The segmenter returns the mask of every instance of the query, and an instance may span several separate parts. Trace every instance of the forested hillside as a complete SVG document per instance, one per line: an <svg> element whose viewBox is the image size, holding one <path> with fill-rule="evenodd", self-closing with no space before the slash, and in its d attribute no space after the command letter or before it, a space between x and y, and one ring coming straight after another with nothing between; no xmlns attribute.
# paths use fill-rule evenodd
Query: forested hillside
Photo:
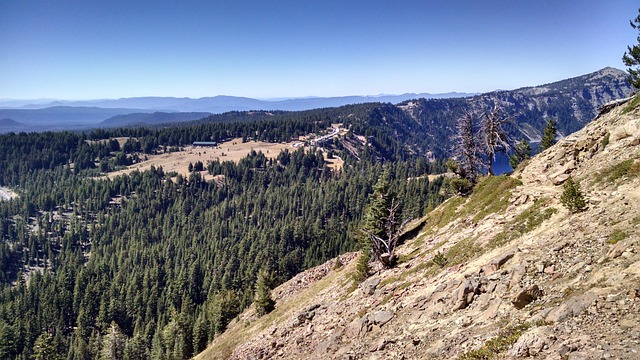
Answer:
<svg viewBox="0 0 640 360"><path fill-rule="evenodd" d="M274 140L319 130L333 120L328 117L218 123L152 130L148 129L101 131L90 134L58 133L11 134L0 137L0 184L19 191L18 199L0 202L0 268L0 358L47 358L94 359L102 352L112 350L128 358L187 358L201 350L239 312L252 302L256 275L262 268L270 274L269 285L273 287L301 271L355 247L354 233L372 186L384 171L403 203L403 217L417 217L443 200L439 192L442 180L430 182L425 175L437 166L421 158L384 163L365 157L358 161L344 153L346 164L340 172L327 169L322 153L303 149L281 152L276 161L254 152L238 163L214 161L205 165L216 181L204 182L200 171L185 177L155 169L107 180L95 176L150 154L196 140L259 136ZM125 134L140 136L129 140L121 147L117 141L96 142L87 140Z"/></svg>

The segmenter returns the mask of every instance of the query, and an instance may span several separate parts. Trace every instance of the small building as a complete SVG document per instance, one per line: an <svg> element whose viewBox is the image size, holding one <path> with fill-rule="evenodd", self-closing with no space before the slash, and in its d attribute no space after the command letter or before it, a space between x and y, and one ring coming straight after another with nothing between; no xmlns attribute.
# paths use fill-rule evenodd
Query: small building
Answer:
<svg viewBox="0 0 640 360"><path fill-rule="evenodd" d="M217 146L217 143L212 141L194 141L193 144L193 146L207 147L213 147Z"/></svg>

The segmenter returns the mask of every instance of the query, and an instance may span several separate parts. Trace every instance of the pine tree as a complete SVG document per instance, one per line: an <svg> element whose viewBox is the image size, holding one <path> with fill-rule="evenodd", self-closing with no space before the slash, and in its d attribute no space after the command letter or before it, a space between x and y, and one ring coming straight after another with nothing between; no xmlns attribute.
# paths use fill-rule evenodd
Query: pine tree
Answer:
<svg viewBox="0 0 640 360"><path fill-rule="evenodd" d="M393 266L396 260L395 249L404 224L400 225L399 220L399 202L389 193L389 184L384 173L378 180L370 197L370 202L365 214L365 222L362 231L364 237L361 239L370 250L371 258L382 263L386 267ZM358 268L362 265L359 261ZM358 269L359 274L363 269Z"/></svg>
<svg viewBox="0 0 640 360"><path fill-rule="evenodd" d="M458 175L472 183L475 183L482 164L477 147L474 131L474 123L475 115L470 111L466 111L458 120L457 127L456 141L454 151L456 160L459 165L459 171Z"/></svg>
<svg viewBox="0 0 640 360"><path fill-rule="evenodd" d="M541 140L540 145L539 152L542 152L552 146L556 143L557 127L556 121L554 119L550 119L547 123L543 132L543 136Z"/></svg>
<svg viewBox="0 0 640 360"><path fill-rule="evenodd" d="M34 344L33 349L34 358L37 360L55 360L63 358L59 354L60 350L58 349L58 345L55 340L53 336L48 332L44 332L37 338Z"/></svg>
<svg viewBox="0 0 640 360"><path fill-rule="evenodd" d="M626 51L623 56L622 59L625 65L628 66L627 70L629 74L628 81L636 88L640 88L640 35L636 37L638 43L632 46L628 46ZM640 8L639 13L636 18L630 21L630 26L634 29L640 31Z"/></svg>
<svg viewBox="0 0 640 360"><path fill-rule="evenodd" d="M561 196L561 203L573 213L580 212L586 208L586 202L580 188L580 184L576 182L570 177L563 185L563 192Z"/></svg>
<svg viewBox="0 0 640 360"><path fill-rule="evenodd" d="M126 336L122 334L116 323L112 322L109 328L108 332L104 337L102 341L102 347L100 355L100 359L109 360L117 360L124 359L124 353L126 342Z"/></svg>
<svg viewBox="0 0 640 360"><path fill-rule="evenodd" d="M254 301L258 315L261 316L266 315L274 309L275 303L271 296L271 290L268 284L269 280L269 275L266 269L261 269L263 270L259 271L255 287L255 297Z"/></svg>
<svg viewBox="0 0 640 360"><path fill-rule="evenodd" d="M531 149L530 145L526 139L522 139L514 148L514 153L510 156L509 161L510 166L515 170L520 163L525 160L529 159L531 156Z"/></svg>

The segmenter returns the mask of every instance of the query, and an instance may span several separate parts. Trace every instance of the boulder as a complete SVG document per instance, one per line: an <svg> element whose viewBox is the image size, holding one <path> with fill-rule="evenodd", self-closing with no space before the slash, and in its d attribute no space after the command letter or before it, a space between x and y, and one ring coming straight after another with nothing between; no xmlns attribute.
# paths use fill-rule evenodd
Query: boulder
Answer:
<svg viewBox="0 0 640 360"><path fill-rule="evenodd" d="M608 251L607 257L613 259L618 257L622 255L628 247L629 246L628 241L618 241L612 248L609 252Z"/></svg>
<svg viewBox="0 0 640 360"><path fill-rule="evenodd" d="M517 291L511 300L512 304L518 309L522 309L527 305L542 296L542 292L536 284L530 286L526 289Z"/></svg>
<svg viewBox="0 0 640 360"><path fill-rule="evenodd" d="M513 258L516 252L517 251L509 251L509 252L502 254L491 261L488 265L483 268L484 273L488 275L489 274L493 273L500 269L504 264L512 258Z"/></svg>
<svg viewBox="0 0 640 360"><path fill-rule="evenodd" d="M557 186L561 185L565 182L570 178L570 175L563 172L561 173L557 173L553 175L552 175L551 179L550 179L553 184L553 185Z"/></svg>
<svg viewBox="0 0 640 360"><path fill-rule="evenodd" d="M381 279L379 278L369 278L361 284L361 287L363 291L366 295L373 295L377 287L381 281Z"/></svg>
<svg viewBox="0 0 640 360"><path fill-rule="evenodd" d="M383 311L379 311L372 315L371 319L374 324L382 326L388 322L393 318L394 314L392 311L384 310Z"/></svg>
<svg viewBox="0 0 640 360"><path fill-rule="evenodd" d="M586 307L588 307L596 298L596 294L590 291L582 295L574 297L550 311L545 320L549 322L560 322L570 317L580 315Z"/></svg>
<svg viewBox="0 0 640 360"><path fill-rule="evenodd" d="M454 293L452 300L453 300L453 306L452 310L454 311L466 308L473 300L479 287L480 283L476 277L470 277L465 280L458 288Z"/></svg>
<svg viewBox="0 0 640 360"><path fill-rule="evenodd" d="M531 329L524 333L513 345L510 351L510 355L516 357L526 357L539 355L549 341L549 336L550 330L548 326L544 326Z"/></svg>
<svg viewBox="0 0 640 360"><path fill-rule="evenodd" d="M366 333L369 325L369 320L366 315L363 317L355 320L350 323L347 328L346 331L347 336L351 337L351 338L355 337L359 337L361 335Z"/></svg>

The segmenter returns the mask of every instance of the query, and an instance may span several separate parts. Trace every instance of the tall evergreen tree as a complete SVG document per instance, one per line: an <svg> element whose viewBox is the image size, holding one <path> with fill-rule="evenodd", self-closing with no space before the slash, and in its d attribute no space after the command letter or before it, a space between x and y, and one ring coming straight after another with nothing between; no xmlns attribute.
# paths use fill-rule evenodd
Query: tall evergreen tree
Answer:
<svg viewBox="0 0 640 360"><path fill-rule="evenodd" d="M636 88L640 88L640 34L636 37L637 43L632 46L628 46L626 51L623 56L622 59L625 65L628 66L627 70L629 74L628 81ZM640 10L639 8L637 17L630 21L630 26L634 29L640 31Z"/></svg>
<svg viewBox="0 0 640 360"><path fill-rule="evenodd" d="M370 196L370 202L365 214L365 222L362 231L364 235L364 241L370 243L371 255L374 260L380 261L383 265L388 267L394 265L396 259L395 250L402 226L399 222L400 220L399 211L399 203L389 191L389 185L385 172L374 186L374 191Z"/></svg>
<svg viewBox="0 0 640 360"><path fill-rule="evenodd" d="M544 129L542 138L540 144L539 152L542 152L552 146L556 143L557 127L557 122L553 119L549 119Z"/></svg>
<svg viewBox="0 0 640 360"><path fill-rule="evenodd" d="M526 139L522 139L514 148L514 153L510 156L509 161L510 166L515 170L519 164L523 161L530 158L532 150L529 143Z"/></svg>
<svg viewBox="0 0 640 360"><path fill-rule="evenodd" d="M102 346L100 357L101 360L119 360L124 359L124 354L126 343L126 336L122 334L120 330L116 324L113 321L110 326L107 334L103 337Z"/></svg>
<svg viewBox="0 0 640 360"><path fill-rule="evenodd" d="M263 268L258 274L258 275L255 287L255 297L254 301L258 315L261 316L266 315L274 309L275 303L271 295L271 290L269 286L269 274L266 269Z"/></svg>
<svg viewBox="0 0 640 360"><path fill-rule="evenodd" d="M459 175L472 183L475 183L481 168L482 163L476 142L474 127L475 116L473 112L469 111L465 111L463 115L458 120L455 146L454 151L456 160L459 165Z"/></svg>
<svg viewBox="0 0 640 360"><path fill-rule="evenodd" d="M54 337L48 332L44 332L37 338L34 344L33 349L33 355L36 360L55 360L62 359L62 356L60 354L59 344L55 341Z"/></svg>

